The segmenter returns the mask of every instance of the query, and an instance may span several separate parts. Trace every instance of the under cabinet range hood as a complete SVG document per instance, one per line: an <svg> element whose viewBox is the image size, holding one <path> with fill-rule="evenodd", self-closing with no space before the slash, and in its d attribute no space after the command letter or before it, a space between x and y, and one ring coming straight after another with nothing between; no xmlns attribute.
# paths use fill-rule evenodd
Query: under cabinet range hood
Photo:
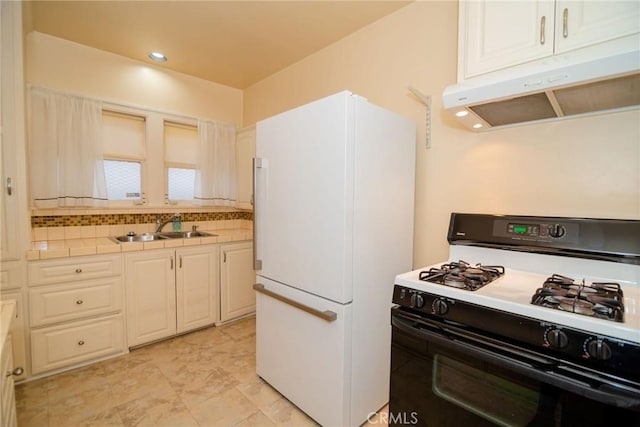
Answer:
<svg viewBox="0 0 640 427"><path fill-rule="evenodd" d="M454 114L466 126L475 131L483 131L506 126L618 111L640 108L640 50L636 47L630 50L601 55L596 58L582 56L579 51L555 56L465 80L458 84L447 87L442 95L445 108Z"/></svg>

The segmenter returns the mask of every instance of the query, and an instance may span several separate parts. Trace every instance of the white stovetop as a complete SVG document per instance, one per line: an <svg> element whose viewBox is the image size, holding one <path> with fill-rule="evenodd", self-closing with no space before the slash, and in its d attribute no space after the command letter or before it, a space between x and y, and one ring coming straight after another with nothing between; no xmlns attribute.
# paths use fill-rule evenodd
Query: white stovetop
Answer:
<svg viewBox="0 0 640 427"><path fill-rule="evenodd" d="M432 267L438 267L446 261L398 275L395 284L516 314L543 321L575 328L596 334L640 343L640 266L603 261L598 261L482 248L450 246L450 261L463 260L471 264L481 263L485 265L502 265L506 267L505 275L475 291L469 291L419 280L419 273ZM534 305L530 301L536 290L542 286L545 280L555 273L574 278L576 282L611 281L620 283L624 296L625 313L624 322L616 322Z"/></svg>

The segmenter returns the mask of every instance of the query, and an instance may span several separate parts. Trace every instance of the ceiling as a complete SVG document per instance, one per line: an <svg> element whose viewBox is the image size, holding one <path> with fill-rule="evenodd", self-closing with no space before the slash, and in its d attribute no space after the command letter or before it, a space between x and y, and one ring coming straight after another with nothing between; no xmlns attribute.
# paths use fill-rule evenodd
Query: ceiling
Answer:
<svg viewBox="0 0 640 427"><path fill-rule="evenodd" d="M169 60L159 66L233 87L243 89L292 64L412 2L395 0L379 1L364 0L354 1L310 0L268 1L183 1L148 1L28 1L24 3L25 30L41 32L134 59L152 63L147 56L152 51L163 52Z"/></svg>

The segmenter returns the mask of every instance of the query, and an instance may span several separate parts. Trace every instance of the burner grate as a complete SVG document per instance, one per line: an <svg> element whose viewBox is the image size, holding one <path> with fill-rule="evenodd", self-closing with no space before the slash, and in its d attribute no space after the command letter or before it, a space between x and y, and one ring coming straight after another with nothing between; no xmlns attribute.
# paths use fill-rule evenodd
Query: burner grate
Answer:
<svg viewBox="0 0 640 427"><path fill-rule="evenodd" d="M466 290L474 291L491 282L504 274L505 270L503 266L487 266L480 264L473 265L461 260L460 261L443 264L438 268L433 268L419 273L419 280L440 284Z"/></svg>
<svg viewBox="0 0 640 427"><path fill-rule="evenodd" d="M619 322L624 322L624 316L623 293L619 284L611 282L596 282L589 284L585 284L584 279L577 284L574 279L557 274L554 274L544 282L543 287L537 289L531 300L532 304L598 318Z"/></svg>

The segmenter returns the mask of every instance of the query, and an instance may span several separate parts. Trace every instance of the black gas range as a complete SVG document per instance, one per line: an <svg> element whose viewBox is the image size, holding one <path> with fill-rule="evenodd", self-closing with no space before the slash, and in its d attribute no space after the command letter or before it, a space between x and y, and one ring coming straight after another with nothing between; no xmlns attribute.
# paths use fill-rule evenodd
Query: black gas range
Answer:
<svg viewBox="0 0 640 427"><path fill-rule="evenodd" d="M394 285L392 317L393 335L390 413L412 411L421 424L438 425L446 416L458 422L479 425L564 425L567 415L587 405L597 409L595 414L584 418L583 425L595 425L605 417L631 417L640 422L640 221L461 214L452 214L448 237L450 244L450 260L397 276ZM406 375L409 366L420 366L422 374L417 382ZM418 399L416 387L423 391Z"/></svg>

